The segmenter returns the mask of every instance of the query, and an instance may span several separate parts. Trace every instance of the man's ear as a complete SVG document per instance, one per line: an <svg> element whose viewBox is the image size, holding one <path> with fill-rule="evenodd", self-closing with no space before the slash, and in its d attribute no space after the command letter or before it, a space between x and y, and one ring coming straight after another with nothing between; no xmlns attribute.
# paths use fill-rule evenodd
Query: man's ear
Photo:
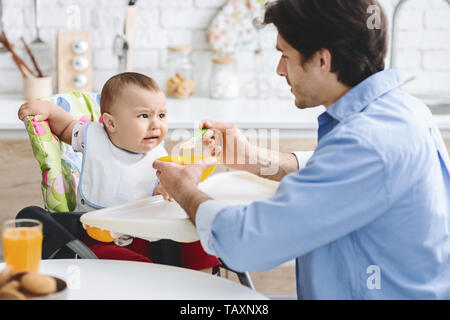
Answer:
<svg viewBox="0 0 450 320"><path fill-rule="evenodd" d="M108 132L114 133L115 132L117 128L116 127L115 119L114 118L111 114L104 112L102 115L102 120L103 124L106 128Z"/></svg>
<svg viewBox="0 0 450 320"><path fill-rule="evenodd" d="M320 67L321 71L326 72L331 72L332 61L332 57L331 53L328 49L324 48L317 50L317 58L319 59Z"/></svg>

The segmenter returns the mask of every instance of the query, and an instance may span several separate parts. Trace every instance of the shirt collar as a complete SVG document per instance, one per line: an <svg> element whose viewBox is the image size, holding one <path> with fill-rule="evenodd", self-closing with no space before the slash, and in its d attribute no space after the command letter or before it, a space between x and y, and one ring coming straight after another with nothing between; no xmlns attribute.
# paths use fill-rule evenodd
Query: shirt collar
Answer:
<svg viewBox="0 0 450 320"><path fill-rule="evenodd" d="M380 71L370 76L354 87L326 110L327 113L337 120L340 121L353 114L359 112L369 104L384 94L398 87L402 84L399 78L397 71L393 68L388 70Z"/></svg>

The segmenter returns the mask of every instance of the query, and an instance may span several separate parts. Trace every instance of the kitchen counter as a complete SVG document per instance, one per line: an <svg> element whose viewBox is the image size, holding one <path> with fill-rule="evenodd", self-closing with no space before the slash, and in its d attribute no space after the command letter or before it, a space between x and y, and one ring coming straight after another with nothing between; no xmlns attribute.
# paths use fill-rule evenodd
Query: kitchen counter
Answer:
<svg viewBox="0 0 450 320"><path fill-rule="evenodd" d="M313 108L306 110L298 110L294 105L294 100L286 99L250 100L246 99L226 100L217 100L201 97L193 97L183 100L168 98L167 101L169 132L168 138L172 134L176 135L184 131L175 131L181 129L192 131L197 130L199 122L204 119L211 119L235 124L242 129L278 129L281 137L316 137L317 123L317 117L324 111L324 107ZM23 123L17 117L17 112L21 104L25 102L20 95L2 95L0 99L0 138L27 138Z"/></svg>
<svg viewBox="0 0 450 320"><path fill-rule="evenodd" d="M267 133L270 135L269 129L278 129L279 138L315 138L317 134L317 117L325 110L323 106L301 110L295 108L293 99L278 99L274 98L263 100L238 99L234 100L215 100L203 97L193 97L183 100L168 98L167 102L169 131L168 137L176 139L176 135L180 133L179 129L192 131L197 129L199 121L203 119L211 119L235 124L250 136L256 129L268 129ZM27 138L23 123L17 117L17 112L20 106L24 101L20 95L1 95L0 100L0 138ZM434 115L435 120L445 139L450 137L450 114Z"/></svg>

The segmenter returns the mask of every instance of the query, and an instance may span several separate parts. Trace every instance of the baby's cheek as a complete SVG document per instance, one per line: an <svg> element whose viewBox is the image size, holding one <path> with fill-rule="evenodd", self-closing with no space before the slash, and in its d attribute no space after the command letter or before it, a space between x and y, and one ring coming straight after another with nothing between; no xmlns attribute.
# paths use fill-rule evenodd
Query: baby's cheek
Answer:
<svg viewBox="0 0 450 320"><path fill-rule="evenodd" d="M168 126L166 122L165 126L164 124L161 129L162 135L163 140L168 131Z"/></svg>

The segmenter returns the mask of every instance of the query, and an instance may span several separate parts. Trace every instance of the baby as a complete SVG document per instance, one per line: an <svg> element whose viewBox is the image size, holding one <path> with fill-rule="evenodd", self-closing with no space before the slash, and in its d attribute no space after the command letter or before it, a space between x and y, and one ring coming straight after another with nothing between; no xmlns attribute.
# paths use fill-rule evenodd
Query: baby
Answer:
<svg viewBox="0 0 450 320"><path fill-rule="evenodd" d="M105 84L101 93L100 106L102 123L92 122L86 124L77 120L69 113L62 108L48 101L31 101L22 105L18 114L20 119L30 115L34 116L36 121L47 120L52 131L62 141L73 146L74 151L84 153L77 195L77 211L83 212L117 205L155 195L160 194L167 200L174 201L158 181L155 170L152 166L154 160L167 155L162 143L168 130L166 100L165 95L154 80L142 74L129 72L112 76ZM115 244L100 243L89 238L84 241L99 258L142 261L150 262L151 247L147 241L124 236L116 239ZM206 254L203 250L199 241L192 243L180 244L183 266L199 270L219 265L217 258Z"/></svg>

